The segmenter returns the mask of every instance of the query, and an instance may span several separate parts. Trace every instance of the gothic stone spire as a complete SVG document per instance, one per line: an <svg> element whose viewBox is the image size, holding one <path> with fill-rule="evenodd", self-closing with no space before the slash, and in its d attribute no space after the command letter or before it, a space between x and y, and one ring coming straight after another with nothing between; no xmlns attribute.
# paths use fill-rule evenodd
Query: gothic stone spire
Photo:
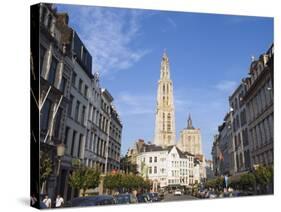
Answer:
<svg viewBox="0 0 281 212"><path fill-rule="evenodd" d="M176 137L175 134L175 117L173 97L173 84L170 78L169 60L166 51L164 51L161 62L160 78L158 82L157 98L155 126L154 145L165 146L174 145Z"/></svg>
<svg viewBox="0 0 281 212"><path fill-rule="evenodd" d="M187 123L187 129L194 129L193 124L192 126L192 121L190 113L189 114L189 115Z"/></svg>

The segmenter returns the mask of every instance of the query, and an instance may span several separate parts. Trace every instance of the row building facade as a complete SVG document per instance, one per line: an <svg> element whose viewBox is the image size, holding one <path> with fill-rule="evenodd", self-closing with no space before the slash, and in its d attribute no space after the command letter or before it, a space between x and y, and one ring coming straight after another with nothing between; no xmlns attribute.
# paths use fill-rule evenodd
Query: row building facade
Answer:
<svg viewBox="0 0 281 212"><path fill-rule="evenodd" d="M40 63L40 96L39 100L40 120L40 144L41 156L46 155L54 162L51 174L42 186L41 193L47 193L52 199L57 194L61 194L66 201L78 195L78 191L71 188L68 182L68 178L75 168L76 164L82 164L89 167L94 167L105 173L112 170L118 170L120 167L120 155L122 131L122 124L118 113L113 104L114 99L108 90L100 86L98 73L92 74L92 57L86 46L79 37L76 31L68 26L69 17L67 13L58 13L53 4L47 4L39 3L40 19L40 49L39 53ZM58 148L64 153L58 156L57 152Z"/></svg>
<svg viewBox="0 0 281 212"><path fill-rule="evenodd" d="M223 124L218 127L219 134L214 139L212 151L214 166L217 175L238 175L241 173L247 172L260 165L273 165L273 89L273 72L274 50L273 45L257 59L252 58L249 70L248 77L242 79L240 84L235 90L229 98L229 104L230 110L226 115Z"/></svg>

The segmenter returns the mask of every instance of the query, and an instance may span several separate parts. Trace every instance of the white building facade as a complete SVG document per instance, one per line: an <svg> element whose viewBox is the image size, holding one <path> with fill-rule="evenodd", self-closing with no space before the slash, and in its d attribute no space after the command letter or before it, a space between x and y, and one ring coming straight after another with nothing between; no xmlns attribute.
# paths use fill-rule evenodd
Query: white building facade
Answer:
<svg viewBox="0 0 281 212"><path fill-rule="evenodd" d="M189 186L194 183L193 176L194 160L194 156L190 154L181 152L176 146L171 146L164 148L158 146L152 145L147 145L146 149L144 148L142 152L137 156L137 166L138 172L142 174L142 176L151 180L154 182L157 182L158 186L163 187L177 185L185 186Z"/></svg>

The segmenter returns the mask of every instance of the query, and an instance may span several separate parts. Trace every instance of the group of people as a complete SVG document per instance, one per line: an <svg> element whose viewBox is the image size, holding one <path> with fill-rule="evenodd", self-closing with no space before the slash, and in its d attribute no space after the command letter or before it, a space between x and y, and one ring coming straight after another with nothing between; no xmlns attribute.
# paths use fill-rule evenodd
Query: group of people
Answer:
<svg viewBox="0 0 281 212"><path fill-rule="evenodd" d="M55 203L55 207L58 208L63 207L64 203L64 201L63 197L62 197L59 195L57 195ZM47 208L51 208L52 206L52 201L51 199L47 194L43 200L44 205L45 204Z"/></svg>
<svg viewBox="0 0 281 212"><path fill-rule="evenodd" d="M40 201L40 209L41 207L41 203L45 205L44 208L46 207L48 208L52 208L52 202L51 198L47 195L45 195L45 197L42 201L42 202ZM64 203L64 201L63 197L62 197L58 194L56 198L54 207L58 208L63 207ZM36 207L37 204L39 204L39 203L37 199L35 194L33 193L31 196L31 206L32 206ZM39 205L37 206L38 208L39 206Z"/></svg>

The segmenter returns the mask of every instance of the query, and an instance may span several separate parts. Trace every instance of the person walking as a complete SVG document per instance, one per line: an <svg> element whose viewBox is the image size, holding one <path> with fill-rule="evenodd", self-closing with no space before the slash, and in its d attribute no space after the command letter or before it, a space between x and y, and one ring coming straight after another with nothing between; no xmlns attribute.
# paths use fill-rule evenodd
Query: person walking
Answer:
<svg viewBox="0 0 281 212"><path fill-rule="evenodd" d="M58 194L56 200L55 207L58 208L63 207L64 201L63 197L60 196L60 194Z"/></svg>
<svg viewBox="0 0 281 212"><path fill-rule="evenodd" d="M35 206L36 202L37 204L37 199L35 195L36 194L32 194L31 199L31 206Z"/></svg>
<svg viewBox="0 0 281 212"><path fill-rule="evenodd" d="M45 204L47 208L51 208L51 198L47 197L49 196L47 194L43 200L44 205Z"/></svg>

